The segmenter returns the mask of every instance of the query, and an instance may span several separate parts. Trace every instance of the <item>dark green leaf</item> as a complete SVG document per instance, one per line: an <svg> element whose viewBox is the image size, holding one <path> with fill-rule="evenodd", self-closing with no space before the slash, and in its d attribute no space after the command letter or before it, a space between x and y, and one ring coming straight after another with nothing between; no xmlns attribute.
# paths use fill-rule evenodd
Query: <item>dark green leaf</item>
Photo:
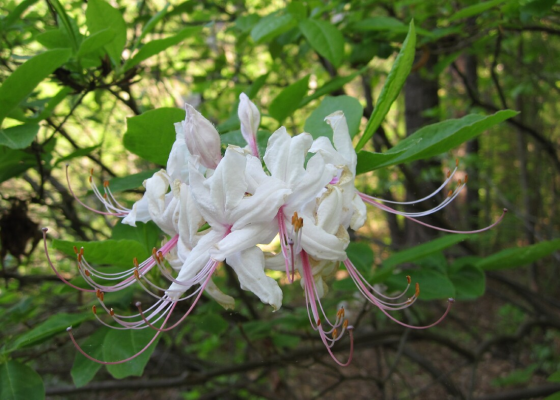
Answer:
<svg viewBox="0 0 560 400"><path fill-rule="evenodd" d="M407 28L406 25L399 20L391 17L381 16L377 16L370 18L364 19L352 25L352 29L360 31L375 31L394 30L398 30L399 32L406 31Z"/></svg>
<svg viewBox="0 0 560 400"><path fill-rule="evenodd" d="M79 41L76 27L75 22L69 17L64 8L62 4L57 0L50 0L50 3L57 13L61 24L59 23L61 31L63 31L69 39L75 53L78 49L79 45Z"/></svg>
<svg viewBox="0 0 560 400"><path fill-rule="evenodd" d="M469 238L471 235L459 234L452 235L447 235L429 242L393 254L382 262L384 267L393 267L403 263L411 262L425 257L434 253L439 252L460 242Z"/></svg>
<svg viewBox="0 0 560 400"><path fill-rule="evenodd" d="M107 240L96 242L64 241L56 239L52 241L52 248L59 250L70 256L75 256L73 246L79 249L82 247L84 248L84 257L89 263L98 264L110 265L129 268L133 267L133 258L136 257L141 261L148 258L151 253L146 250L141 244L134 240Z"/></svg>
<svg viewBox="0 0 560 400"><path fill-rule="evenodd" d="M310 44L318 53L329 61L336 67L339 67L344 57L344 38L342 34L338 29L328 22L320 20L309 19L300 21L299 25L300 29Z"/></svg>
<svg viewBox="0 0 560 400"><path fill-rule="evenodd" d="M72 88L68 87L63 87L56 95L49 99L46 105L42 111L36 116L32 117L26 119L26 122L38 122L51 116L54 110L73 90Z"/></svg>
<svg viewBox="0 0 560 400"><path fill-rule="evenodd" d="M560 239L549 241L544 241L534 245L522 247L506 249L485 258L476 263L476 266L481 268L484 270L496 270L513 268L530 264L538 260L551 254L556 251L560 250Z"/></svg>
<svg viewBox="0 0 560 400"><path fill-rule="evenodd" d="M19 175L26 171L28 169L37 165L37 162L34 156L28 153L18 150L12 150L4 146L0 146L0 183Z"/></svg>
<svg viewBox="0 0 560 400"><path fill-rule="evenodd" d="M538 17L543 16L556 4L556 0L535 0L528 3L521 7L521 11Z"/></svg>
<svg viewBox="0 0 560 400"><path fill-rule="evenodd" d="M103 358L107 361L116 361L125 359L136 354L145 348L157 332L152 329L134 330L112 330L106 335L103 346ZM152 345L139 356L123 364L108 365L107 369L114 378L119 379L131 376L141 376L145 367L159 340L159 336Z"/></svg>
<svg viewBox="0 0 560 400"><path fill-rule="evenodd" d="M80 57L93 52L105 46L114 40L116 34L113 29L105 29L94 33L84 39L80 46L80 47L76 56Z"/></svg>
<svg viewBox="0 0 560 400"><path fill-rule="evenodd" d="M547 381L550 382L560 382L560 370L555 372L547 378Z"/></svg>
<svg viewBox="0 0 560 400"><path fill-rule="evenodd" d="M159 247L160 241L161 231L154 222L150 221L148 223L136 222L136 227L121 223L117 223L113 229L111 239L116 240L135 240L143 246L147 253L151 253L154 247Z"/></svg>
<svg viewBox="0 0 560 400"><path fill-rule="evenodd" d="M128 70L143 61L161 52L170 47L178 44L187 38L192 37L200 33L203 27L187 27L178 32L177 34L164 39L154 40L147 43L130 59L126 61L123 67L123 72Z"/></svg>
<svg viewBox="0 0 560 400"><path fill-rule="evenodd" d="M267 41L291 29L296 26L296 21L291 14L288 14L279 16L275 13L262 18L251 30L251 36L254 41L260 43Z"/></svg>
<svg viewBox="0 0 560 400"><path fill-rule="evenodd" d="M91 381L102 366L103 365L95 362L88 359L79 352L76 352L73 365L71 370L71 374L75 387L82 387ZM100 327L90 336L80 344L81 348L88 354L93 357L98 359L102 358L103 347L104 339L111 329L103 327Z"/></svg>
<svg viewBox="0 0 560 400"><path fill-rule="evenodd" d="M25 124L23 125L19 125L4 129L0 129L0 145L4 145L12 149L21 149L25 148L30 145L35 138L37 134L39 129L39 125L35 124Z"/></svg>
<svg viewBox="0 0 560 400"><path fill-rule="evenodd" d="M457 270L449 273L449 278L453 284L456 292L455 297L458 300L473 300L483 295L485 291L485 284L486 284L484 272L478 267L467 264Z"/></svg>
<svg viewBox="0 0 560 400"><path fill-rule="evenodd" d="M228 328L228 323L220 315L215 313L211 313L197 318L197 327L204 331L218 336L224 333Z"/></svg>
<svg viewBox="0 0 560 400"><path fill-rule="evenodd" d="M99 145L93 146L77 150L73 152L66 156L62 157L55 162L54 165L56 166L63 162L79 157L82 157L88 155L97 149L100 148L101 144Z"/></svg>
<svg viewBox="0 0 560 400"><path fill-rule="evenodd" d="M326 117L336 111L343 111L347 121L350 135L352 138L358 133L363 112L363 108L358 100L349 96L327 97L323 99L321 103L311 114L305 123L304 130L312 135L314 139L324 136L328 137L332 142L332 129L324 120Z"/></svg>
<svg viewBox="0 0 560 400"><path fill-rule="evenodd" d="M71 51L67 49L56 49L44 52L33 57L27 61L18 68L10 75L6 79L0 88L0 124L10 111L19 105L32 91L36 86L57 68L68 60L71 55Z"/></svg>
<svg viewBox="0 0 560 400"><path fill-rule="evenodd" d="M44 385L41 377L31 368L16 361L12 360L0 365L0 398L3 400L41 400L45 398Z"/></svg>
<svg viewBox="0 0 560 400"><path fill-rule="evenodd" d="M47 320L17 338L9 348L9 351L13 351L20 348L32 346L41 343L50 338L60 333L65 332L68 327L73 326L77 326L82 323L82 322L91 318L91 314L75 314L59 313L52 316Z"/></svg>
<svg viewBox="0 0 560 400"><path fill-rule="evenodd" d="M407 280L407 276L411 276L411 285L407 293L407 297L411 297L415 291L415 284L418 283L420 290L420 299L425 300L443 299L455 297L455 290L451 281L442 273L432 270L407 270L391 276L385 283L389 286L388 287L396 292L402 291L406 286Z"/></svg>
<svg viewBox="0 0 560 400"><path fill-rule="evenodd" d="M490 1L476 4L466 7L455 13L449 18L449 23L457 20L462 19L468 18L482 13L485 11L490 9L504 2L506 0L494 0Z"/></svg>
<svg viewBox="0 0 560 400"><path fill-rule="evenodd" d="M368 122L365 130L356 147L357 151L361 150L365 144L369 141L385 117L393 103L399 94L402 87L410 72L414 60L416 40L416 36L414 22L410 22L409 31L400 51L387 78L377 101L373 112Z"/></svg>
<svg viewBox="0 0 560 400"><path fill-rule="evenodd" d="M400 142L384 154L402 153L397 157L387 160L384 163L375 165L375 168L379 168L427 158L444 153L475 137L491 127L518 114L518 112L510 110L505 110L489 116L484 116L476 114L468 115L460 119L447 120L436 124L430 125L420 129ZM362 159L366 161L371 156L367 155L362 155L363 151L358 154L358 159L357 174L368 172L367 164L361 164Z"/></svg>
<svg viewBox="0 0 560 400"><path fill-rule="evenodd" d="M350 242L350 243L346 251L349 258L355 267L366 277L370 275L373 268L374 258L374 254L370 246L366 243L362 243Z"/></svg>
<svg viewBox="0 0 560 400"><path fill-rule="evenodd" d="M310 75L306 75L305 77L299 80L282 90L271 102L269 108L269 114L274 118L281 123L286 118L299 108L300 103L307 93Z"/></svg>
<svg viewBox="0 0 560 400"><path fill-rule="evenodd" d="M376 153L362 150L358 154L357 174L358 174L375 170L385 165L391 165L391 162L398 157L403 154L406 150L402 150L397 152L391 153Z"/></svg>
<svg viewBox="0 0 560 400"><path fill-rule="evenodd" d="M113 30L115 35L113 40L105 46L105 48L114 65L119 65L120 63L122 52L125 46L127 37L127 29L126 24L119 10L116 9L103 0L89 0L86 12L86 23L91 34L93 34L108 29Z"/></svg>
<svg viewBox="0 0 560 400"><path fill-rule="evenodd" d="M6 16L0 22L0 31L6 31L17 21L18 21L25 10L31 6L39 0L25 0L20 3Z"/></svg>
<svg viewBox="0 0 560 400"><path fill-rule="evenodd" d="M114 193L116 192L140 188L145 180L151 177L161 169L152 169L150 170L141 172L123 177L114 178L109 181L111 191Z"/></svg>
<svg viewBox="0 0 560 400"><path fill-rule="evenodd" d="M329 81L319 88L311 95L307 96L300 102L299 106L300 108L304 106L313 100L337 90L341 88L346 84L352 81L359 75L365 71L368 67L366 66L360 70L346 76L337 77Z"/></svg>
<svg viewBox="0 0 560 400"><path fill-rule="evenodd" d="M41 44L48 49L67 48L71 48L72 44L69 38L62 30L58 29L53 29L42 33L36 36L36 40Z"/></svg>
<svg viewBox="0 0 560 400"><path fill-rule="evenodd" d="M166 165L171 149L176 137L174 123L182 121L185 117L185 111L177 108L161 108L142 113L144 114L138 116L127 118L127 130L124 136L123 141L124 146L133 153L145 159L161 165Z"/></svg>
<svg viewBox="0 0 560 400"><path fill-rule="evenodd" d="M277 333L273 332L272 335L272 341L275 346L283 348L293 349L297 347L301 340L300 337L284 334Z"/></svg>

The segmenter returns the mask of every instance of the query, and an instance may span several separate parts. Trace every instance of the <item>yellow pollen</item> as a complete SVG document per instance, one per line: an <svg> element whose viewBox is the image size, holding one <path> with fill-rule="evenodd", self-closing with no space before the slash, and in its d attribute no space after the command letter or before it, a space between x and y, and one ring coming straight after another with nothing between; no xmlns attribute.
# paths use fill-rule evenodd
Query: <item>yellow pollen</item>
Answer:
<svg viewBox="0 0 560 400"><path fill-rule="evenodd" d="M338 336L338 332L336 328L334 328L332 334L333 339L336 339Z"/></svg>
<svg viewBox="0 0 560 400"><path fill-rule="evenodd" d="M451 197L453 193L453 191L451 190L449 190L447 197Z"/></svg>
<svg viewBox="0 0 560 400"><path fill-rule="evenodd" d="M137 269L136 270L135 268L134 273L135 278L139 280L140 278L139 273Z"/></svg>
<svg viewBox="0 0 560 400"><path fill-rule="evenodd" d="M92 308L93 313L96 314L97 314L96 307L97 306L93 305Z"/></svg>
<svg viewBox="0 0 560 400"><path fill-rule="evenodd" d="M348 326L348 320L346 319L343 324L343 327L345 330Z"/></svg>
<svg viewBox="0 0 560 400"><path fill-rule="evenodd" d="M134 265L137 269L139 266L139 265L138 261L136 257L134 257L133 260Z"/></svg>
<svg viewBox="0 0 560 400"><path fill-rule="evenodd" d="M411 277L410 276L406 276L406 278L409 285L411 282Z"/></svg>
<svg viewBox="0 0 560 400"><path fill-rule="evenodd" d="M416 298L418 298L420 293L420 288L418 283L416 283L415 294Z"/></svg>

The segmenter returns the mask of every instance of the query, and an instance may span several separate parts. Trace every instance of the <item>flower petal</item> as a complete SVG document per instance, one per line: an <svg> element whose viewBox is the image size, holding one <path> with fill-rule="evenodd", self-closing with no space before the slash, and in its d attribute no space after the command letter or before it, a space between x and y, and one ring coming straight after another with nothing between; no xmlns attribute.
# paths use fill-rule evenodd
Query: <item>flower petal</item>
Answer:
<svg viewBox="0 0 560 400"><path fill-rule="evenodd" d="M213 281L214 280L210 279L209 280L204 291L223 307L227 310L229 309L233 310L235 306L235 302L234 298L230 296L223 293Z"/></svg>
<svg viewBox="0 0 560 400"><path fill-rule="evenodd" d="M270 243L278 232L278 226L275 220L274 222L248 225L239 230L233 230L228 235L218 242L210 252L211 257L217 260L222 261L234 253L242 251L248 248L253 247L257 244L264 243Z"/></svg>
<svg viewBox="0 0 560 400"><path fill-rule="evenodd" d="M252 247L246 250L232 254L227 259L227 263L233 268L237 275L242 289L251 291L259 297L262 302L272 305L273 309L277 310L281 307L282 299L282 291L275 280L267 276L264 272L264 256L261 250L257 247Z"/></svg>
<svg viewBox="0 0 560 400"><path fill-rule="evenodd" d="M200 157L200 163L207 168L215 169L220 161L221 157L220 138L219 134L213 125L193 107L187 103L185 105L186 117L182 124L185 136L185 141L189 151L193 155Z"/></svg>
<svg viewBox="0 0 560 400"><path fill-rule="evenodd" d="M357 162L357 156L352 143L349 133L347 122L343 112L341 111L337 111L325 117L325 121L333 128L333 141L337 151L345 158L347 165L355 177L355 170Z"/></svg>

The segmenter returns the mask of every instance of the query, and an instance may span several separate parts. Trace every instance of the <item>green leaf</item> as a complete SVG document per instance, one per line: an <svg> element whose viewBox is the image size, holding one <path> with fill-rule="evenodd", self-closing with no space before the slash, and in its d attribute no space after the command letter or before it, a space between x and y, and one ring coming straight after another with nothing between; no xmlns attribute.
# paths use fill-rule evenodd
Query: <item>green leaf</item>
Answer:
<svg viewBox="0 0 560 400"><path fill-rule="evenodd" d="M550 382L560 382L560 370L555 372L547 378L547 381Z"/></svg>
<svg viewBox="0 0 560 400"><path fill-rule="evenodd" d="M67 48L71 48L72 44L69 38L62 30L58 29L52 29L54 30L49 30L38 35L35 38L38 42L48 49Z"/></svg>
<svg viewBox="0 0 560 400"><path fill-rule="evenodd" d="M316 99L339 89L356 78L359 75L366 71L368 67L367 66L349 75L345 76L340 76L333 79L329 81L319 88L312 94L306 97L300 102L299 106L300 108L304 106L310 102Z"/></svg>
<svg viewBox="0 0 560 400"><path fill-rule="evenodd" d="M147 345L157 332L152 329L134 330L112 330L106 335L103 346L103 358L107 361L116 361L128 358L142 350ZM139 356L123 364L107 365L107 370L114 378L119 379L131 376L141 376L145 367L159 340L159 336L152 345Z"/></svg>
<svg viewBox="0 0 560 400"><path fill-rule="evenodd" d="M391 17L381 16L375 16L377 17L367 18L355 23L351 26L353 30L362 31L375 31L396 30L400 32L407 29L405 24L399 20Z"/></svg>
<svg viewBox="0 0 560 400"><path fill-rule="evenodd" d="M539 17L543 16L556 4L556 0L535 0L528 3L521 7L520 12L527 13Z"/></svg>
<svg viewBox="0 0 560 400"><path fill-rule="evenodd" d="M279 16L275 13L262 18L251 30L251 36L254 41L258 43L262 43L268 41L281 34L291 29L296 26L296 21L291 14L288 14Z"/></svg>
<svg viewBox="0 0 560 400"><path fill-rule="evenodd" d="M50 3L56 11L60 20L62 24L61 31L66 31L65 33L69 39L74 52L78 50L78 38L74 27L71 18L67 14L64 8L58 0L51 0Z"/></svg>
<svg viewBox="0 0 560 400"><path fill-rule="evenodd" d="M46 105L42 111L37 116L28 118L25 120L28 122L34 122L36 123L49 117L50 117L54 110L73 90L72 88L68 87L63 87L56 95L49 99Z"/></svg>
<svg viewBox="0 0 560 400"><path fill-rule="evenodd" d="M218 335L218 336L222 334L227 330L229 326L226 320L219 315L220 314L212 313L197 318L197 327L206 332L211 334Z"/></svg>
<svg viewBox="0 0 560 400"><path fill-rule="evenodd" d="M161 10L153 16L148 21L144 27L141 33L134 44L133 49L136 49L139 45L144 37L150 32L151 32L161 19L165 16L170 5L169 3L166 3L162 10Z"/></svg>
<svg viewBox="0 0 560 400"><path fill-rule="evenodd" d="M493 0L487 2L475 4L471 6L466 7L455 13L449 18L449 22L458 21L456 20L468 18L482 13L504 2L506 0Z"/></svg>
<svg viewBox="0 0 560 400"><path fill-rule="evenodd" d="M121 56L127 40L127 31L126 24L122 16L120 11L114 8L103 0L89 0L86 12L86 23L91 35L108 29L114 31L114 39L108 44L104 46L114 65L120 65Z"/></svg>
<svg viewBox="0 0 560 400"><path fill-rule="evenodd" d="M350 243L346 251L349 258L355 267L366 277L370 275L373 268L374 262L374 254L370 246L366 243L362 243L350 242Z"/></svg>
<svg viewBox="0 0 560 400"><path fill-rule="evenodd" d="M79 157L82 157L88 155L97 149L100 148L101 144L98 145L80 149L73 152L57 160L54 164L56 166L63 162Z"/></svg>
<svg viewBox="0 0 560 400"><path fill-rule="evenodd" d="M455 299L460 300L472 300L476 299L484 294L486 282L484 272L478 267L468 264L456 270L449 273L449 278L453 284L456 292Z"/></svg>
<svg viewBox="0 0 560 400"><path fill-rule="evenodd" d="M71 370L71 374L75 387L82 387L91 381L102 366L103 365L90 360L84 356L80 352L76 352L73 365ZM102 357L104 339L110 331L110 328L100 327L90 336L80 344L81 348L89 355L97 359L101 359Z"/></svg>
<svg viewBox="0 0 560 400"><path fill-rule="evenodd" d="M127 190L134 189L141 187L143 183L146 179L151 178L154 174L160 170L159 168L157 169L153 169L130 175L123 177L114 178L109 181L111 191L114 193Z"/></svg>
<svg viewBox="0 0 560 400"><path fill-rule="evenodd" d="M114 40L116 34L113 29L104 29L92 34L83 40L78 51L77 56L80 57L91 53L105 46Z"/></svg>
<svg viewBox="0 0 560 400"><path fill-rule="evenodd" d="M47 320L17 338L9 348L10 352L20 348L29 347L43 342L60 333L65 332L68 327L73 326L77 326L86 320L90 319L92 315L86 314L75 314L59 313L52 316Z"/></svg>
<svg viewBox="0 0 560 400"><path fill-rule="evenodd" d="M12 360L0 365L0 398L3 400L41 400L45 398L45 391L42 379L33 369L16 361Z"/></svg>
<svg viewBox="0 0 560 400"><path fill-rule="evenodd" d="M281 123L286 118L299 108L300 101L307 95L310 74L304 77L282 90L271 102L269 108L269 114L274 118Z"/></svg>
<svg viewBox="0 0 560 400"><path fill-rule="evenodd" d="M419 283L420 293L419 299L428 300L454 298L455 296L455 290L451 281L442 273L432 270L407 270L392 276L385 282L389 288L397 292L399 292L406 287L407 276L410 276L412 284L407 292L407 296L410 297L415 293L415 283Z"/></svg>
<svg viewBox="0 0 560 400"><path fill-rule="evenodd" d="M358 174L375 170L385 165L391 165L391 162L398 157L403 154L406 150L402 150L397 152L391 153L378 153L366 151L361 150L358 154L357 174Z"/></svg>
<svg viewBox="0 0 560 400"><path fill-rule="evenodd" d="M411 262L425 257L434 253L440 252L443 250L469 238L471 235L461 234L456 234L452 235L447 235L442 237L420 245L395 253L383 261L383 267L393 267L403 263Z"/></svg>
<svg viewBox="0 0 560 400"><path fill-rule="evenodd" d="M117 223L113 229L111 239L114 240L135 240L143 246L147 253L151 253L154 247L159 247L160 241L161 231L153 221L149 221L148 223L136 222L136 227L121 223Z"/></svg>
<svg viewBox="0 0 560 400"><path fill-rule="evenodd" d="M98 264L111 265L128 268L133 268L133 258L137 257L139 261L146 259L150 256L151 252L147 251L141 244L134 240L107 240L95 242L75 241L64 241L56 239L52 241L52 248L60 251L70 256L75 256L73 246L79 249L82 247L84 248L84 256L89 263Z"/></svg>
<svg viewBox="0 0 560 400"><path fill-rule="evenodd" d="M484 270L494 270L515 268L529 264L549 255L556 251L560 250L560 239L549 241L544 241L534 245L522 247L506 249L485 258L476 263L476 266L481 268Z"/></svg>
<svg viewBox="0 0 560 400"><path fill-rule="evenodd" d="M71 51L67 49L54 49L37 55L28 60L7 77L0 88L0 125L5 117L25 99L41 81L51 74L54 70L66 62L71 57Z"/></svg>
<svg viewBox="0 0 560 400"><path fill-rule="evenodd" d="M28 169L37 165L37 162L33 155L19 150L12 150L4 146L0 146L0 183L19 175L26 171Z"/></svg>
<svg viewBox="0 0 560 400"><path fill-rule="evenodd" d="M192 37L197 34L199 34L203 27L187 27L178 32L177 34L164 39L154 40L147 43L130 59L126 61L123 67L123 72L128 70L143 61L161 52L170 47L178 44L187 38Z"/></svg>
<svg viewBox="0 0 560 400"><path fill-rule="evenodd" d="M220 135L222 147L227 147L229 144L241 147L246 147L247 143L243 137L240 130L236 130ZM259 154L264 155L266 151L267 146L271 133L267 131L263 131L259 130L257 133L257 143Z"/></svg>
<svg viewBox="0 0 560 400"><path fill-rule="evenodd" d="M385 82L376 104L373 112L368 122L365 130L356 147L356 151L361 150L365 144L369 141L385 117L393 103L399 94L411 70L414 61L416 40L414 21L411 21L408 34Z"/></svg>
<svg viewBox="0 0 560 400"><path fill-rule="evenodd" d="M320 20L309 19L300 21L299 26L300 29L310 44L320 55L324 57L332 64L336 67L339 67L342 62L344 55L344 38L341 32L334 26L328 22Z"/></svg>
<svg viewBox="0 0 560 400"><path fill-rule="evenodd" d="M518 112L510 110L503 110L489 116L484 116L476 114L467 115L460 119L454 119L448 120L421 128L416 132L403 140L384 154L402 153L396 157L374 166L377 168L423 159L435 156L448 151L473 138L480 134L487 129L497 124L518 114ZM358 156L357 174L368 172L367 163L361 164L362 161L367 162L368 155L361 151Z"/></svg>
<svg viewBox="0 0 560 400"><path fill-rule="evenodd" d="M138 116L127 118L127 130L123 139L123 143L126 149L139 156L160 165L166 165L171 149L176 137L174 123L181 121L185 118L185 111L177 108L160 108L143 113L144 114Z"/></svg>
<svg viewBox="0 0 560 400"><path fill-rule="evenodd" d="M39 0L25 0L20 3L4 18L0 22L0 32L8 30L15 22L19 20L24 11Z"/></svg>
<svg viewBox="0 0 560 400"><path fill-rule="evenodd" d="M35 124L25 124L21 125L15 126L5 129L0 129L0 145L4 145L12 149L21 149L25 148L30 145L36 136L39 129L39 125Z"/></svg>
<svg viewBox="0 0 560 400"><path fill-rule="evenodd" d="M347 121L350 135L352 138L358 133L363 112L363 108L358 100L352 97L343 95L335 97L325 97L319 106L311 114L305 123L304 130L312 135L314 139L324 136L329 138L332 143L332 129L324 120L324 118L336 111L343 111Z"/></svg>
<svg viewBox="0 0 560 400"><path fill-rule="evenodd" d="M558 392L551 394L553 395L548 396L542 400L560 400L560 391Z"/></svg>

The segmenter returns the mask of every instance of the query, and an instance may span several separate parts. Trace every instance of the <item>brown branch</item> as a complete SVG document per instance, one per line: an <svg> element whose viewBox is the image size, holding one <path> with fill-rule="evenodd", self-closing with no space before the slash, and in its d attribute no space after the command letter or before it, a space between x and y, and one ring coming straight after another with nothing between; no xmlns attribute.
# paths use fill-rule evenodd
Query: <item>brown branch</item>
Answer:
<svg viewBox="0 0 560 400"><path fill-rule="evenodd" d="M503 391L499 393L475 398L475 400L520 400L532 398L539 398L550 395L557 392L560 392L560 383L553 383L551 384L546 384L530 388L520 389L515 389L507 391Z"/></svg>

